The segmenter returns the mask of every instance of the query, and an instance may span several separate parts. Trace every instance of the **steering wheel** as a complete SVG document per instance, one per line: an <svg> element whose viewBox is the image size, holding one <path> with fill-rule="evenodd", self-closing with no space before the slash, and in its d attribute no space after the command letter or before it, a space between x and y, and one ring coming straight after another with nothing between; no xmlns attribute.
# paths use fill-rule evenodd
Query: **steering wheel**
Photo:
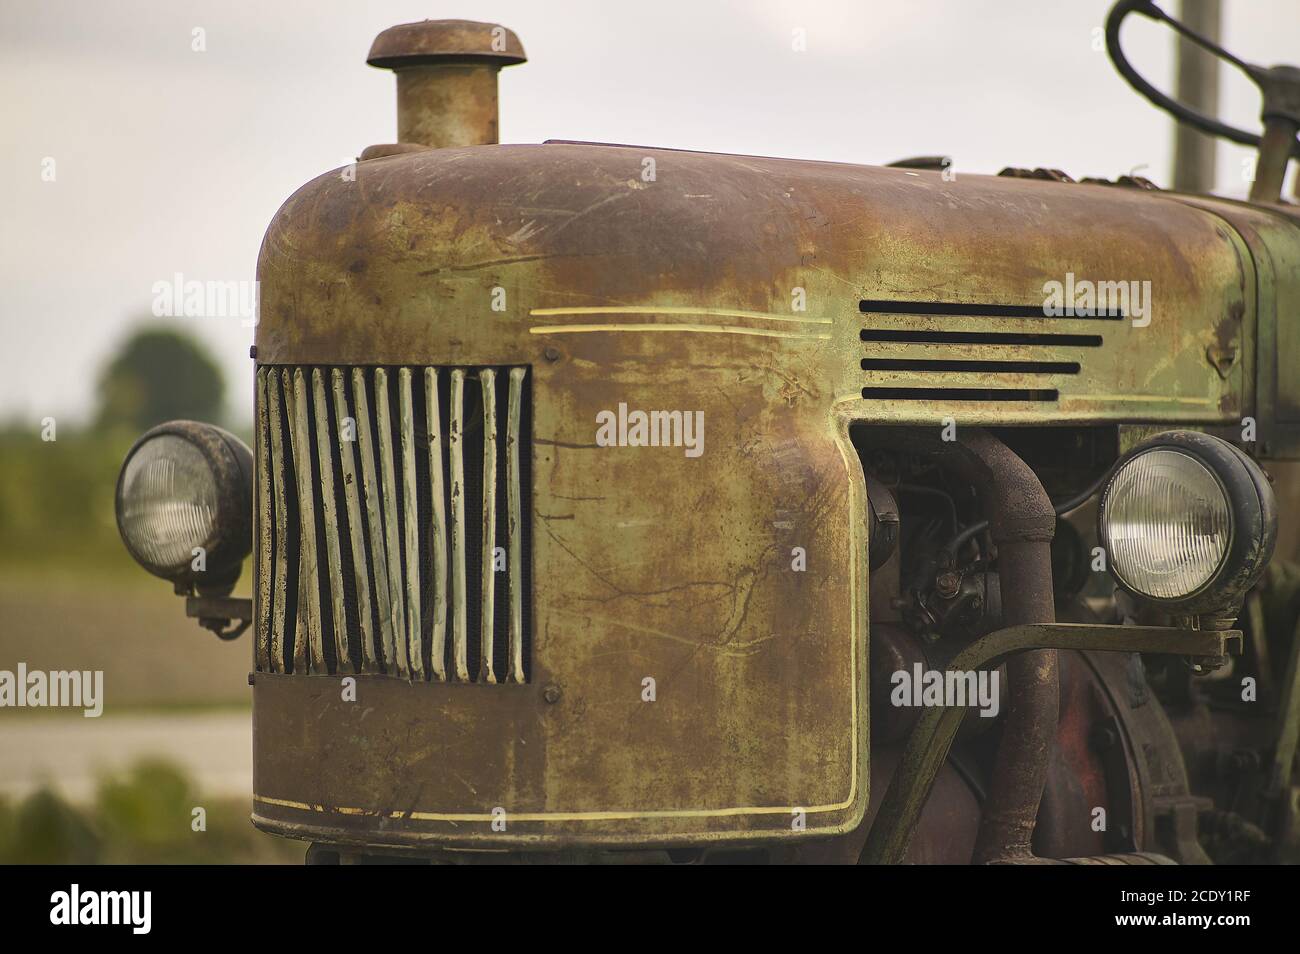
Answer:
<svg viewBox="0 0 1300 954"><path fill-rule="evenodd" d="M1300 126L1300 69L1285 65L1268 68L1245 62L1166 14L1151 0L1119 0L1112 8L1107 18L1105 34L1108 55L1118 71L1135 90L1154 105L1207 134L1261 149L1256 187L1264 180L1265 201L1276 201L1289 157L1300 158L1300 142L1296 139ZM1262 119L1266 128L1262 136L1230 126L1166 96L1143 78L1129 62L1122 49L1119 36L1122 22L1132 12L1167 25L1192 42L1239 69L1259 88L1263 98ZM1251 199L1256 199L1256 188L1252 188Z"/></svg>

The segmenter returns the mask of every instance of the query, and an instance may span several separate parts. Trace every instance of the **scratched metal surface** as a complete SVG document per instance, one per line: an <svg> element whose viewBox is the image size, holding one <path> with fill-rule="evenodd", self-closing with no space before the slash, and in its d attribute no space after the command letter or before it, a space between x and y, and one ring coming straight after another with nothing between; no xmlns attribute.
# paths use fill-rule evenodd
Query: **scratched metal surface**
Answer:
<svg viewBox="0 0 1300 954"><path fill-rule="evenodd" d="M1300 211L1294 206L1281 205L1261 206L1214 197L1184 196L1180 200L1218 215L1240 235L1256 277L1256 338L1254 348L1246 350L1256 355L1253 374L1254 412L1258 424L1257 451L1264 458L1300 460L1300 375L1293 373L1300 364L1300 323L1295 316L1300 313L1300 222Z"/></svg>

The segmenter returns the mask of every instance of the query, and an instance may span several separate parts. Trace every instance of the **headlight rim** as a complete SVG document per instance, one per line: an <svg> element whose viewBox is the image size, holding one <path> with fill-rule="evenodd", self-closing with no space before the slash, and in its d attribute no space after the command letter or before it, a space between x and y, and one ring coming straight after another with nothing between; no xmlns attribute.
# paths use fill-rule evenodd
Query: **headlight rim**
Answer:
<svg viewBox="0 0 1300 954"><path fill-rule="evenodd" d="M208 423L179 419L154 426L138 437L123 459L116 482L114 498L115 518L122 541L129 554L147 572L180 585L195 585L211 591L228 590L237 579L244 560L252 550L252 522L253 468L252 453L240 439L224 429ZM179 567L158 565L139 553L122 526L122 491L127 469L137 452L151 440L168 435L180 438L198 450L211 470L216 492L216 513L210 533L200 545L206 552L206 570L201 573L194 571L189 560Z"/></svg>
<svg viewBox="0 0 1300 954"><path fill-rule="evenodd" d="M1178 450L1207 468L1225 495L1229 516L1229 542L1215 572L1193 592L1173 599L1148 596L1124 581L1107 560L1107 570L1118 587L1135 599L1173 615L1192 616L1235 611L1268 564L1276 541L1277 520L1276 503L1270 484L1259 465L1241 449L1219 437L1197 431L1175 430L1158 433L1133 447L1116 461L1100 494L1097 511L1097 539L1109 554L1111 542L1106 533L1106 505L1116 477L1130 461L1154 449Z"/></svg>

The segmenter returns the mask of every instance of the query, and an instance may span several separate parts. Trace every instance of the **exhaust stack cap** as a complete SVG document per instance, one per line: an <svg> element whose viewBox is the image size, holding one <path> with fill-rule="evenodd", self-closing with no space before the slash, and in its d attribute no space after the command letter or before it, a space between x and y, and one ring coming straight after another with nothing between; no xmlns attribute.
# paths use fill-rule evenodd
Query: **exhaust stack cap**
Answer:
<svg viewBox="0 0 1300 954"><path fill-rule="evenodd" d="M497 24L463 20L427 20L394 26L382 32L374 39L366 62L375 67L397 70L413 67L458 62L494 63L497 68L526 62L526 56L520 40L513 31Z"/></svg>

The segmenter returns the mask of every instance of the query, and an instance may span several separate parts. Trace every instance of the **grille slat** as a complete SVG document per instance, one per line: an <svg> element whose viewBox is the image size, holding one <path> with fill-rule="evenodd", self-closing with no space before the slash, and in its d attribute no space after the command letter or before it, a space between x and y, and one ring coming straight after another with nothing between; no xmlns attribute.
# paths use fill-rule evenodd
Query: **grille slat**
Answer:
<svg viewBox="0 0 1300 954"><path fill-rule="evenodd" d="M353 369L354 402L357 426L358 450L362 463L362 473L370 546L370 567L374 575L374 590L376 597L376 607L383 658L387 672L393 672L394 636L387 558L379 500L380 494L375 465L375 443L372 433L364 370Z"/></svg>
<svg viewBox="0 0 1300 954"><path fill-rule="evenodd" d="M375 371L375 414L382 511L391 621L392 644L386 644L386 665L401 678L410 677L406 649L406 611L403 588L403 577L399 517L399 492L393 459L394 439L391 416L387 372L378 367Z"/></svg>
<svg viewBox="0 0 1300 954"><path fill-rule="evenodd" d="M376 651L372 627L372 605L370 599L370 582L367 570L369 564L362 521L356 462L357 421L349 412L343 371L335 367L331 372L331 383L337 420L339 421L338 442L344 495L355 580L360 646L361 666L362 672L380 672L381 668ZM350 421L350 426L345 433L344 420Z"/></svg>
<svg viewBox="0 0 1300 954"><path fill-rule="evenodd" d="M465 482L463 452L463 397L465 372L461 368L451 371L450 383L449 436L450 480L451 605L453 670L457 681L469 681L468 665L466 567L464 516L464 494Z"/></svg>
<svg viewBox="0 0 1300 954"><path fill-rule="evenodd" d="M291 380L292 398L292 445L299 504L299 620L306 624L295 633L295 671L301 663L302 671L327 672L322 634L319 568L315 519L308 399L303 372L299 369L293 372Z"/></svg>
<svg viewBox="0 0 1300 954"><path fill-rule="evenodd" d="M1052 402L1058 399L1060 392L1056 389L949 387L938 388L922 387L868 387L861 388L864 399L927 401L1026 402Z"/></svg>
<svg viewBox="0 0 1300 954"><path fill-rule="evenodd" d="M330 588L330 599L337 671L351 672L352 668L348 650L347 631L347 616L345 605L339 535L339 519L336 509L336 499L333 474L332 440L323 377L319 368L312 371L312 389L314 404L317 449L326 553Z"/></svg>
<svg viewBox="0 0 1300 954"><path fill-rule="evenodd" d="M496 508L496 436L495 371L484 369L478 374L482 393L483 433L483 473L482 548L483 558L480 565L480 632L481 680L491 683L498 682L494 664L494 623Z"/></svg>
<svg viewBox="0 0 1300 954"><path fill-rule="evenodd" d="M402 501L404 538L406 559L402 565L405 585L404 594L404 612L407 660L410 678L423 680L422 621L419 571L420 559L418 504L419 494L416 476L414 424L411 370L403 367L398 372L399 416L402 471Z"/></svg>
<svg viewBox="0 0 1300 954"><path fill-rule="evenodd" d="M272 610L270 565L272 561L272 528L271 481L258 481L256 490L255 537L257 544L255 573L260 607L256 636L256 666L265 671L270 668L270 614ZM261 473L270 473L270 454L268 436L267 371L261 368L256 375L257 429L255 439L258 467Z"/></svg>
<svg viewBox="0 0 1300 954"><path fill-rule="evenodd" d="M524 584L521 491L522 480L519 460L523 387L526 368L512 368L509 377L509 396L507 422L507 480L508 514L507 524L509 616L508 654L509 680L516 683L524 683L522 598Z"/></svg>
<svg viewBox="0 0 1300 954"><path fill-rule="evenodd" d="M526 368L307 368L260 368L257 377L257 593L258 600L257 669L301 674L376 673L416 681L516 684L529 681L529 491L530 415ZM494 560L497 544L504 546L504 561ZM467 392L467 378L478 380Z"/></svg>
<svg viewBox="0 0 1300 954"><path fill-rule="evenodd" d="M274 555L270 567L263 565L261 572L271 577L272 608L269 629L270 666L272 672L285 672L286 616L286 602L288 594L288 572L289 562L287 553L288 525L288 503L285 476L288 470L283 439L283 421L280 376L271 371L266 380L266 406L271 449L272 481L264 475L258 484L270 484L274 508Z"/></svg>
<svg viewBox="0 0 1300 954"><path fill-rule="evenodd" d="M409 674L405 644L405 613L398 517L399 494L393 461L393 436L389 403L388 375L384 369L378 367L375 371L375 400L374 404L382 506L384 551L386 556L391 624L391 641L385 644L386 665L400 677L407 678Z"/></svg>
<svg viewBox="0 0 1300 954"><path fill-rule="evenodd" d="M1102 347L1104 338L1100 335L1058 333L983 331L882 328L870 328L860 331L860 340L870 343L912 343L934 345L950 344L961 345L997 345L1079 347Z"/></svg>
<svg viewBox="0 0 1300 954"><path fill-rule="evenodd" d="M1020 359L1001 360L996 359L928 358L869 358L861 360L860 365L864 371L886 372L902 375L928 374L993 373L1032 374L1078 374L1082 365L1076 361L1063 361Z"/></svg>
<svg viewBox="0 0 1300 954"><path fill-rule="evenodd" d="M432 611L431 640L431 666L434 677L440 681L446 681L446 666L445 662L447 617L447 542L444 493L441 421L438 390L439 376L436 369L428 368L424 372L430 483L431 513L430 528Z"/></svg>

